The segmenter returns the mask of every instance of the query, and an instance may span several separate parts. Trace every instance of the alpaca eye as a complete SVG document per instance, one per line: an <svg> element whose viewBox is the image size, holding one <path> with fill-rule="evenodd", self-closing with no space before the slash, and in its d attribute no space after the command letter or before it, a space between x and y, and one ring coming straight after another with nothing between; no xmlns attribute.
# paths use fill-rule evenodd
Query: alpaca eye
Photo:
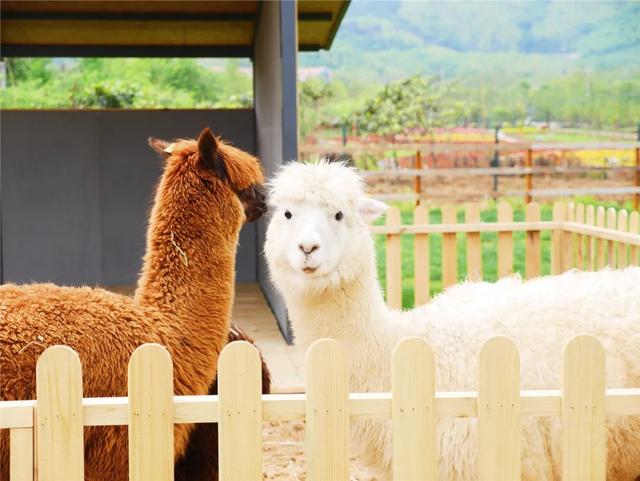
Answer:
<svg viewBox="0 0 640 481"><path fill-rule="evenodd" d="M340 211L338 211L335 215L335 219L338 221L340 221L343 217L343 213Z"/></svg>
<svg viewBox="0 0 640 481"><path fill-rule="evenodd" d="M291 219L292 215L290 211L286 210L284 214L287 219Z"/></svg>

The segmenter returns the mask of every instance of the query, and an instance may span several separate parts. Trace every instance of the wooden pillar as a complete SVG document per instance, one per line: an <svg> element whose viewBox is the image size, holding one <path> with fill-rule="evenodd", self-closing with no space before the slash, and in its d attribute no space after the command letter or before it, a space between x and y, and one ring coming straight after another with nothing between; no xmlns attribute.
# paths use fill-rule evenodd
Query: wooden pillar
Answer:
<svg viewBox="0 0 640 481"><path fill-rule="evenodd" d="M414 191L417 197L416 200L416 206L420 204L421 198L420 200L421 190L421 175L417 174L414 180ZM419 171L423 170L422 169L421 151L417 149L415 160L415 169Z"/></svg>
<svg viewBox="0 0 640 481"><path fill-rule="evenodd" d="M532 173L528 172L525 176L525 205L530 203L532 200L531 194L532 186ZM533 165L533 153L531 148L528 148L526 152L525 161L525 168L531 169Z"/></svg>
<svg viewBox="0 0 640 481"><path fill-rule="evenodd" d="M635 174L635 187L638 188L640 187L640 147L636 147L635 152L635 165L636 169ZM640 209L640 192L636 192L634 195L634 200L633 205L635 210Z"/></svg>

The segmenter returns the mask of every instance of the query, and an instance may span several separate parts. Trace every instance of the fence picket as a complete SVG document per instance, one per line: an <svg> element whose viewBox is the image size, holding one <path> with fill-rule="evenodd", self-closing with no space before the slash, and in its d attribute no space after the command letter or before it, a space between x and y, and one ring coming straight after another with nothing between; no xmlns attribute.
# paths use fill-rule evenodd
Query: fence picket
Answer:
<svg viewBox="0 0 640 481"><path fill-rule="evenodd" d="M442 283L443 289L457 283L457 238L456 233L444 233L442 243ZM442 224L457 224L457 214L456 207L452 205L446 205L442 207Z"/></svg>
<svg viewBox="0 0 640 481"><path fill-rule="evenodd" d="M552 233L551 260L551 273L555 275L561 273L563 266L562 255L564 250L563 245L564 238L562 230L558 229L554 229ZM553 221L561 222L566 220L566 208L565 204L561 202L556 202L553 207Z"/></svg>
<svg viewBox="0 0 640 481"><path fill-rule="evenodd" d="M479 232L469 232L466 236L467 270L467 278L476 281L482 280L482 263L481 240ZM481 221L480 214L480 205L477 203L471 203L466 205L465 214L465 223L478 223Z"/></svg>
<svg viewBox="0 0 640 481"><path fill-rule="evenodd" d="M420 338L408 338L397 345L393 353L392 370L393 478L397 480L437 480L437 461L435 441L435 382L433 353L425 340Z"/></svg>
<svg viewBox="0 0 640 481"><path fill-rule="evenodd" d="M82 401L82 373L80 361L77 353L67 346L52 346L45 350L38 359L36 367L36 387L37 397L36 420L37 459L38 481L82 481L84 477L84 431Z"/></svg>
<svg viewBox="0 0 640 481"><path fill-rule="evenodd" d="M629 217L629 232L637 234L640 234L640 212L634 210ZM630 264L635 265L639 265L640 261L640 246L630 246L630 257L629 255Z"/></svg>
<svg viewBox="0 0 640 481"><path fill-rule="evenodd" d="M344 349L340 343L331 339L319 339L308 349L306 357L306 443L307 477L308 481L345 481L349 480L348 429L349 414L348 409L348 391Z"/></svg>
<svg viewBox="0 0 640 481"><path fill-rule="evenodd" d="M585 236L582 234L576 234L576 267L581 270L584 270L585 266L585 251L584 246ZM584 204L578 204L576 207L576 222L579 224L585 224L585 211Z"/></svg>
<svg viewBox="0 0 640 481"><path fill-rule="evenodd" d="M513 239L512 232L498 232L497 252L498 266L498 278L506 277L512 274L513 270ZM502 202L497 205L497 218L498 222L513 222L513 210L510 204Z"/></svg>
<svg viewBox="0 0 640 481"><path fill-rule="evenodd" d="M616 268L615 252L616 254L616 244L612 241L607 241L607 265L612 268ZM616 230L617 226L617 214L615 208L611 207L607 209L606 226L609 229Z"/></svg>
<svg viewBox="0 0 640 481"><path fill-rule="evenodd" d="M605 481L606 473L605 391L605 362L604 351L599 341L590 336L577 336L568 343L564 356L564 376L562 412L562 450L563 456L562 479L567 480L596 481Z"/></svg>
<svg viewBox="0 0 640 481"><path fill-rule="evenodd" d="M430 259L429 234L415 234L414 239L414 276L415 306L426 304L429 300L430 296ZM423 205L418 205L414 212L414 224L429 224L429 210L427 206Z"/></svg>
<svg viewBox="0 0 640 481"><path fill-rule="evenodd" d="M388 306L394 309L400 309L402 306L402 265L401 234L387 234L386 247L386 284L387 302ZM386 217L386 225L391 226L397 226L401 225L401 213L399 209L395 207L391 207L387 210Z"/></svg>
<svg viewBox="0 0 640 481"><path fill-rule="evenodd" d="M592 271L596 270L596 238L590 235L587 238L587 253L588 257L587 268L588 270ZM586 208L586 225L595 225L595 205L588 205Z"/></svg>
<svg viewBox="0 0 640 481"><path fill-rule="evenodd" d="M616 267L623 268L629 265L628 261L627 250L627 245L620 241L618 244L617 259ZM617 230L625 232L628 232L629 228L628 221L628 214L625 209L621 209L618 213L617 222Z"/></svg>
<svg viewBox="0 0 640 481"><path fill-rule="evenodd" d="M525 252L526 260L525 275L528 280L539 276L541 272L541 253L540 230L532 231L526 231ZM539 222L541 219L541 212L540 205L534 202L527 204L524 219L528 222Z"/></svg>
<svg viewBox="0 0 640 481"><path fill-rule="evenodd" d="M261 388L262 376L260 356L256 348L248 342L238 341L228 345L223 349L218 362L218 387L220 420L218 424L219 440L219 472L221 481L232 481L236 480L259 481L263 479L262 468L262 409Z"/></svg>
<svg viewBox="0 0 640 481"><path fill-rule="evenodd" d="M576 234L567 232L563 232L563 249L562 258L563 272L570 270L576 266L575 256L576 242ZM576 222L576 207L574 202L568 202L566 209L566 220L572 222Z"/></svg>
<svg viewBox="0 0 640 481"><path fill-rule="evenodd" d="M605 267L606 264L605 259L605 243L604 239L596 238L596 253L595 270L599 270ZM606 216L604 207L600 206L596 210L596 226L604 228L605 226L605 216Z"/></svg>
<svg viewBox="0 0 640 481"><path fill-rule="evenodd" d="M493 337L484 343L480 351L479 364L478 427L479 481L521 481L521 436L520 362L518 350L512 341L505 337Z"/></svg>
<svg viewBox="0 0 640 481"><path fill-rule="evenodd" d="M9 479L12 481L33 481L34 477L34 471L33 456L34 452L33 437L33 429L29 428L15 428L10 430L10 462L9 460L10 472Z"/></svg>
<svg viewBox="0 0 640 481"><path fill-rule="evenodd" d="M128 432L129 446L129 481L174 481L174 463L173 388L173 369L171 357L164 347L158 344L144 344L136 349L132 354L129 361L128 370L129 424Z"/></svg>

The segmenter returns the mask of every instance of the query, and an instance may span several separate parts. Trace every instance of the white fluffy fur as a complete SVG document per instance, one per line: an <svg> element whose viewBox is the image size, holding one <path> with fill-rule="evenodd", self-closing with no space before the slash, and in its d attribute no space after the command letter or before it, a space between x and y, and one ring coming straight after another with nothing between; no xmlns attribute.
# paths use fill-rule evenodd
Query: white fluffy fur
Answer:
<svg viewBox="0 0 640 481"><path fill-rule="evenodd" d="M330 337L341 341L347 350L351 391L390 391L390 354L398 341L409 336L425 337L434 351L437 362L436 388L441 391L477 390L477 353L482 343L491 336L506 335L517 343L521 358L523 389L560 389L561 385L563 348L573 335L588 333L598 336L607 351L607 387L640 387L640 267L617 271L573 272L523 282L516 276L495 283L469 282L450 288L427 305L407 312L392 311L385 305L376 275L374 246L362 213L369 216L382 213L382 207L363 198L362 184L354 171L343 166L321 163L315 164L292 164L283 168L271 185L270 202L274 212L268 228L265 250L273 281L285 299L297 342L306 346L318 338ZM523 481L558 481L560 474L560 419L523 417ZM477 480L476 419L443 418L438 423L437 434L440 453L440 480ZM609 417L608 422L608 481L633 481L640 473L640 417ZM388 472L391 462L390 425L385 421L363 421L354 424L355 438L382 470ZM299 244L310 239L319 247L309 256L299 252ZM301 270L310 265L317 267L312 273ZM343 220L335 220L336 211L343 212ZM283 215L289 209L291 220Z"/></svg>

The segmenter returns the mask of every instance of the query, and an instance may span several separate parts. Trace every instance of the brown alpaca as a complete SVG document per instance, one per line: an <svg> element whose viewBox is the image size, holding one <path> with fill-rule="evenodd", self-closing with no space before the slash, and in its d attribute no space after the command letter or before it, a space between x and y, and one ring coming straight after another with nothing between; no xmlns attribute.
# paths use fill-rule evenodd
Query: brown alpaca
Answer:
<svg viewBox="0 0 640 481"><path fill-rule="evenodd" d="M201 423L196 425L190 435L187 447L182 458L176 462L174 472L174 481L218 481L218 432L216 423ZM227 342L242 341L254 343L253 339L244 332L237 325L232 325ZM270 373L262 356L262 394L269 394L271 385ZM209 388L209 394L217 395L217 380L214 380Z"/></svg>
<svg viewBox="0 0 640 481"><path fill-rule="evenodd" d="M240 229L245 220L254 220L264 211L264 203L258 187L263 181L261 168L256 158L215 138L209 129L204 129L197 140L183 140L171 145L156 139L150 139L150 146L168 158L156 194L147 234L147 247L142 271L134 298L111 293L101 289L61 287L52 284L8 285L0 286L0 361L2 368L0 395L2 400L35 399L35 361L46 347L57 344L68 345L78 352L83 366L84 397L127 396L127 365L131 353L142 343L155 342L166 346L171 354L174 366L174 392L178 395L206 394L215 375L218 356L227 340L234 291L236 246ZM113 426L85 428L85 475L87 480L128 480L127 427ZM193 425L180 424L175 426L175 454L177 459L183 454ZM8 480L8 432L0 432L0 480Z"/></svg>

